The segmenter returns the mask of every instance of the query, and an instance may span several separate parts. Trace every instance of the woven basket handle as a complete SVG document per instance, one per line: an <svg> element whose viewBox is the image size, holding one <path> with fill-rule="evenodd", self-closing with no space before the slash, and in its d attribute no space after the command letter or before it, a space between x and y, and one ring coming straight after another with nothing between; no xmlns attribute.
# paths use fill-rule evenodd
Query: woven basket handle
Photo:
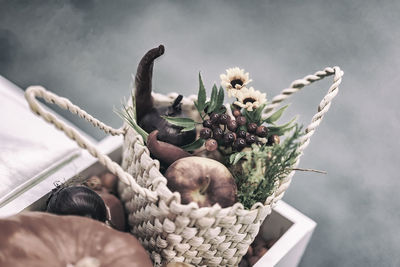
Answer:
<svg viewBox="0 0 400 267"><path fill-rule="evenodd" d="M108 168L108 170L119 177L121 181L131 186L132 191L152 201L157 201L157 195L156 193L138 185L132 176L123 170L120 165L113 161L106 155L101 152L77 131L63 122L54 115L43 108L36 98L37 97L43 98L46 102L58 105L60 107L68 110L72 113L76 114L90 122L95 126L112 135L120 135L126 132L122 129L115 129L101 122L93 117L85 111L72 103L67 99L50 92L41 86L29 86L25 92L25 97L32 111L43 118L48 122L53 124L67 135L71 139L75 141L81 148L85 149L101 163Z"/></svg>
<svg viewBox="0 0 400 267"><path fill-rule="evenodd" d="M263 117L267 117L271 115L275 109L279 106L281 102L288 98L291 95L296 92L297 92L305 86L329 76L334 75L333 83L330 87L327 93L324 97L320 103L318 107L318 111L312 118L311 122L305 130L305 134L301 138L301 145L298 149L299 152L303 152L304 150L309 144L311 136L313 135L316 129L321 122L325 114L329 109L333 98L337 95L339 86L342 80L343 72L339 67L335 66L334 68L328 67L321 71L316 72L315 74L306 76L303 78L292 82L289 88L283 90L280 94L276 96L272 99L272 103L265 109Z"/></svg>

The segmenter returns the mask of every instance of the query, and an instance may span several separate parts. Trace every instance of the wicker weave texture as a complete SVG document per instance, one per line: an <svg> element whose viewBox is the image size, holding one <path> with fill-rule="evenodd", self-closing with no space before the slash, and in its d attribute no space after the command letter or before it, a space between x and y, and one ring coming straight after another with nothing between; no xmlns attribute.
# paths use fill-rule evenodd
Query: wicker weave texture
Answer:
<svg viewBox="0 0 400 267"><path fill-rule="evenodd" d="M139 239L146 249L152 252L152 257L157 265L165 261L182 261L196 265L213 266L234 266L238 264L257 234L261 224L265 218L271 211L272 202L268 205L259 204L251 210L245 210L242 204L238 203L231 207L222 209L218 204L211 207L200 208L194 203L187 205L180 204L180 194L173 193L163 186L166 180L158 171L158 162L148 165L152 161L146 148L142 145L140 137L130 129L126 134L123 149L123 160L122 167L137 179L138 184L151 190L155 188L159 196L159 203L153 203L132 191L130 187L122 183L118 184L121 198L129 215L129 223L132 227L132 233ZM135 151L144 151L142 155L138 157Z"/></svg>

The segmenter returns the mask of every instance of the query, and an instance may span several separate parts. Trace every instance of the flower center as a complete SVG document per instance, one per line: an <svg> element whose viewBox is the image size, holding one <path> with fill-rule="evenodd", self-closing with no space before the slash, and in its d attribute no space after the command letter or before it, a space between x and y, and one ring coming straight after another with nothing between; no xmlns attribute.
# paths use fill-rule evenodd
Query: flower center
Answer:
<svg viewBox="0 0 400 267"><path fill-rule="evenodd" d="M250 98L246 98L243 100L243 104L245 104L249 102L252 103L256 102L256 99L252 98L248 97Z"/></svg>
<svg viewBox="0 0 400 267"><path fill-rule="evenodd" d="M235 79L230 82L233 88L235 88L235 87L238 83L241 87L243 85L243 81L240 79Z"/></svg>

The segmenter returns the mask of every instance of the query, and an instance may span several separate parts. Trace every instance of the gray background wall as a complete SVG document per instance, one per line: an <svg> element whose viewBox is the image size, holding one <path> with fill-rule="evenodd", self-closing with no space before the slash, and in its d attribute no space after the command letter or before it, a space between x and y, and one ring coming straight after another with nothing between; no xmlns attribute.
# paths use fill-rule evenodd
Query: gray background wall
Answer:
<svg viewBox="0 0 400 267"><path fill-rule="evenodd" d="M129 92L130 74L135 72L138 61L147 50L162 43L166 46L166 54L156 63L154 77L154 90L162 93L176 91L186 94L197 93L197 72L202 71L206 86L219 81L219 74L229 67L239 66L249 71L255 88L267 92L270 99L293 81L328 66L338 65L346 72L338 95L302 159L301 167L328 170L328 175L297 173L284 199L289 203L317 221L318 226L300 266L399 266L400 239L399 235L400 214L398 162L400 117L398 104L400 79L398 73L400 65L400 1L390 1L164 1L160 2L140 1L0 1L0 74L24 88L32 84L42 84L50 90L68 98L105 122L116 127L122 123L112 111ZM329 86L331 78L307 88L289 100L292 104L286 118L300 113L300 122L307 123L315 112L317 105ZM68 118L98 139L104 136L83 121L62 113Z"/></svg>

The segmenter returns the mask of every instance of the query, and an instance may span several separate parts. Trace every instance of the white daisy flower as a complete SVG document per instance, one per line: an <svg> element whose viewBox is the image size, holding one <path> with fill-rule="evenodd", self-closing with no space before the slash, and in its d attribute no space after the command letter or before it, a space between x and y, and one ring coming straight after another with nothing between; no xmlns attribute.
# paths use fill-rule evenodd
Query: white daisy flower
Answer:
<svg viewBox="0 0 400 267"><path fill-rule="evenodd" d="M234 104L243 108L247 109L247 111L253 111L253 109L256 109L263 104L266 103L266 94L254 89L253 87L248 88L244 87L242 87L242 89L237 91L235 96L238 100L234 102Z"/></svg>
<svg viewBox="0 0 400 267"><path fill-rule="evenodd" d="M252 81L249 77L249 72L245 73L244 70L237 67L233 68L230 68L226 70L226 74L221 74L220 77L221 81L221 85L227 89L228 95L229 97L234 96L236 95L237 91L241 90L244 87L250 82Z"/></svg>

